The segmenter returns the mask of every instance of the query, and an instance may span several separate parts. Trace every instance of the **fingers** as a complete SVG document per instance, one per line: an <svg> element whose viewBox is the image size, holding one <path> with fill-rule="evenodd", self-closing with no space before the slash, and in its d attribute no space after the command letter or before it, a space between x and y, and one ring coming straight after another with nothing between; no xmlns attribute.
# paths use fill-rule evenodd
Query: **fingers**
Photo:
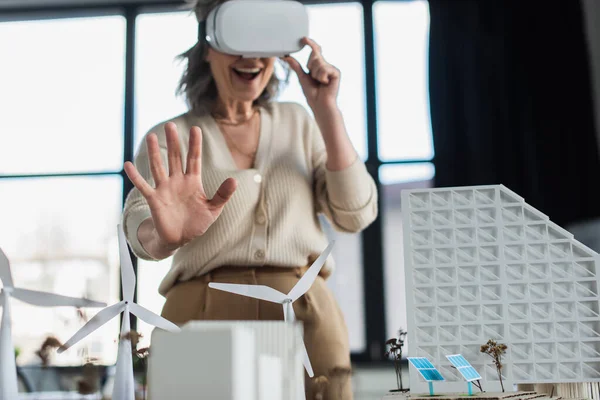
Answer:
<svg viewBox="0 0 600 400"><path fill-rule="evenodd" d="M235 191L237 186L236 180L232 178L228 178L222 183L212 199L211 198L210 203L214 208L219 208L225 205L225 204L231 197Z"/></svg>
<svg viewBox="0 0 600 400"><path fill-rule="evenodd" d="M156 185L157 186L163 182L167 179L167 174L164 168L162 159L160 154L160 150L156 134L152 133L147 136L146 141L148 152L150 167L150 169Z"/></svg>
<svg viewBox="0 0 600 400"><path fill-rule="evenodd" d="M322 48L313 40L309 38L304 38L302 42L310 47L312 50L311 54L307 63L307 68L311 77L318 82L322 84L328 84L335 79L339 79L340 75L339 70L332 65L326 62L322 54Z"/></svg>
<svg viewBox="0 0 600 400"><path fill-rule="evenodd" d="M291 56L286 56L288 57L283 57L282 60L286 62L290 67L298 76L299 79L301 80L307 75L298 60Z"/></svg>
<svg viewBox="0 0 600 400"><path fill-rule="evenodd" d="M322 53L322 49L320 45L319 45L313 40L307 37L302 38L302 43L309 46L314 54L316 54L320 56Z"/></svg>
<svg viewBox="0 0 600 400"><path fill-rule="evenodd" d="M314 68L310 70L310 74L312 78L322 84L328 84L335 80L340 78L340 74L338 69L324 62L315 66Z"/></svg>
<svg viewBox="0 0 600 400"><path fill-rule="evenodd" d="M305 37L302 42L310 47L312 51L307 62L307 68L309 71L314 70L317 66L316 64L324 63L324 59L322 55L322 50L320 46L315 42L311 39Z"/></svg>
<svg viewBox="0 0 600 400"><path fill-rule="evenodd" d="M131 162L128 161L124 163L124 168L127 175L136 188L137 188L146 199L153 194L154 190L146 181L141 175L136 168Z"/></svg>
<svg viewBox="0 0 600 400"><path fill-rule="evenodd" d="M181 157L181 151L178 138L177 127L173 122L168 122L170 123L165 124L165 130L167 145L168 154L168 158L169 176L181 175L183 172Z"/></svg>
<svg viewBox="0 0 600 400"><path fill-rule="evenodd" d="M202 165L201 161L202 147L202 133L200 128L196 126L193 126L190 131L189 143L189 147L187 159L187 163L186 174L190 175L194 175L201 176L201 169Z"/></svg>

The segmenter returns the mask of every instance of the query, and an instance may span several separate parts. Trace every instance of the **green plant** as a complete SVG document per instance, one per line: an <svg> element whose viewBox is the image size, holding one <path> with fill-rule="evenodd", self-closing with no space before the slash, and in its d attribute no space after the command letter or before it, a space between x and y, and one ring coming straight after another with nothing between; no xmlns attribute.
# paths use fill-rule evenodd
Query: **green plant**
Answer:
<svg viewBox="0 0 600 400"><path fill-rule="evenodd" d="M502 372L503 365L502 362L502 355L506 353L507 345L498 343L494 340L490 339L487 343L481 346L480 352L488 355L492 358L498 374L501 387L503 392L505 392L504 385L503 387Z"/></svg>
<svg viewBox="0 0 600 400"><path fill-rule="evenodd" d="M386 341L386 349L385 357L394 361L395 370L397 379L398 391L405 391L403 387L402 376L402 371L401 364L403 348L407 332L402 329L398 331L398 338L392 338Z"/></svg>
<svg viewBox="0 0 600 400"><path fill-rule="evenodd" d="M15 359L18 358L21 352L20 348L16 347L14 349Z"/></svg>

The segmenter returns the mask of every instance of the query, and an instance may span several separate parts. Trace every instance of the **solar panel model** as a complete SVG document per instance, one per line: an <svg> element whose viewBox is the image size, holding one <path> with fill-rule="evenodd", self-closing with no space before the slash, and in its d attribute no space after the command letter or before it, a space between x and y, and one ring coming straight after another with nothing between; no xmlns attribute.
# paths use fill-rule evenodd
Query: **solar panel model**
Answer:
<svg viewBox="0 0 600 400"><path fill-rule="evenodd" d="M424 379L424 380L428 382L430 394L432 396L434 395L433 388L433 381L444 381L444 378L441 374L435 367L427 358L423 357L407 357L408 361L413 365Z"/></svg>
<svg viewBox="0 0 600 400"><path fill-rule="evenodd" d="M482 379L480 375L471 365L460 353L455 355L447 355L446 357L458 371L468 383L469 395L472 395L472 382Z"/></svg>

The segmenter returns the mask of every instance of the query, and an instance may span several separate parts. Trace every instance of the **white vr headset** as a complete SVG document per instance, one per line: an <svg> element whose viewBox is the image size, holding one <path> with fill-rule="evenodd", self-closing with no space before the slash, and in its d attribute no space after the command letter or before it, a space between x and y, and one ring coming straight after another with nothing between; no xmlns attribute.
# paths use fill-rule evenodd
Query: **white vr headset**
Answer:
<svg viewBox="0 0 600 400"><path fill-rule="evenodd" d="M300 50L304 47L300 40L309 34L308 14L303 4L290 0L229 0L218 6L211 11L204 22L200 24L199 36L204 38L212 48L223 53L242 56L246 58L279 57L286 56Z"/></svg>

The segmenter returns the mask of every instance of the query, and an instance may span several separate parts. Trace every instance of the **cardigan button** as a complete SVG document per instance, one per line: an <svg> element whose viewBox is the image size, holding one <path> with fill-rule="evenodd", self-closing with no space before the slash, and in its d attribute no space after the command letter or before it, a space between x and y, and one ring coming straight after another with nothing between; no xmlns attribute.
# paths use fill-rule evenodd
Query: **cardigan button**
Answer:
<svg viewBox="0 0 600 400"><path fill-rule="evenodd" d="M258 214L256 220L257 223L262 225L263 224L266 222L266 218L264 214L262 212Z"/></svg>
<svg viewBox="0 0 600 400"><path fill-rule="evenodd" d="M259 259L264 259L265 255L265 252L262 250L257 250L255 253L255 258L261 260Z"/></svg>
<svg viewBox="0 0 600 400"><path fill-rule="evenodd" d="M262 181L262 176L260 174L256 174L255 176L254 174L254 181L257 183L261 183Z"/></svg>

